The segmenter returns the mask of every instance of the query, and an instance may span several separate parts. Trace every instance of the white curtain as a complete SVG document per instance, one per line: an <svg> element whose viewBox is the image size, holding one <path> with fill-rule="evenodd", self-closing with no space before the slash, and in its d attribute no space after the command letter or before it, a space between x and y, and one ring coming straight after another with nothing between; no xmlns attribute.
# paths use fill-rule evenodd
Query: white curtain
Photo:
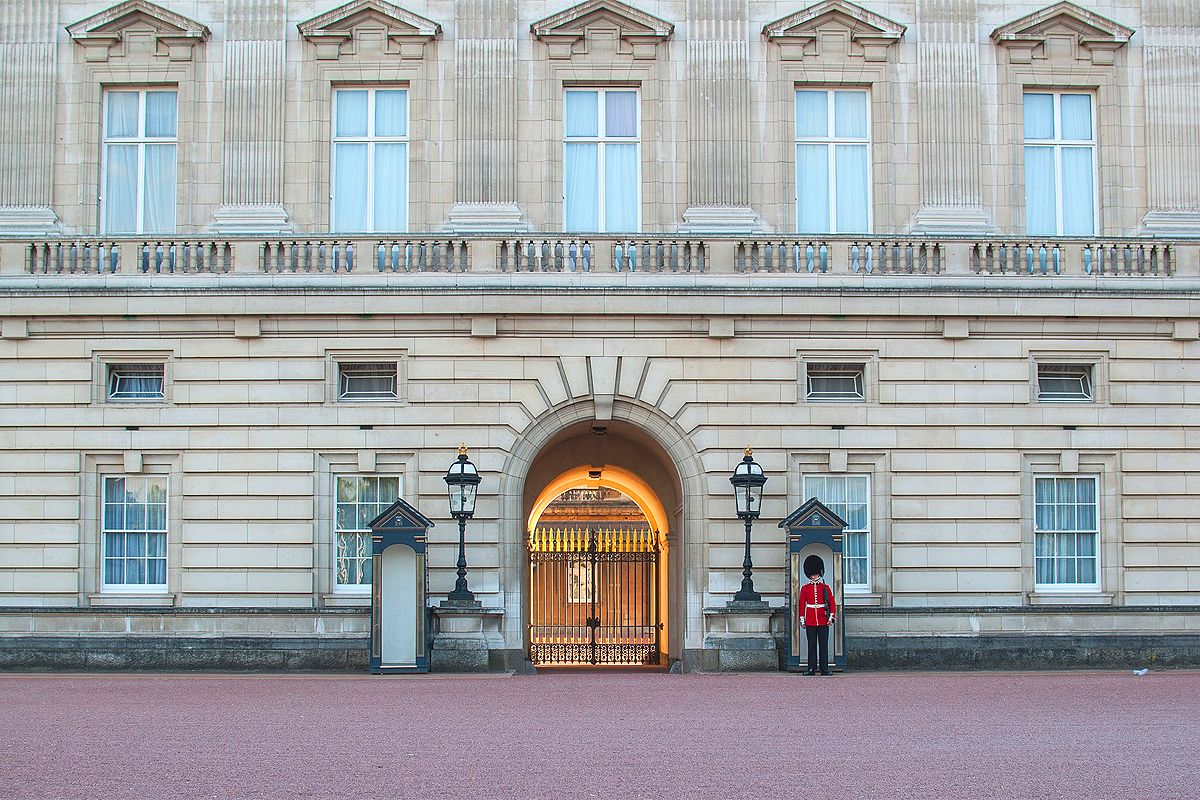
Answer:
<svg viewBox="0 0 1200 800"><path fill-rule="evenodd" d="M1065 147L1061 149L1062 171L1063 235L1091 236L1095 231L1095 208L1093 150L1089 147Z"/></svg>
<svg viewBox="0 0 1200 800"><path fill-rule="evenodd" d="M1061 138L1065 140L1075 140L1090 141L1092 137L1092 125L1091 96L1084 94L1062 94L1060 98L1060 110L1062 125Z"/></svg>
<svg viewBox="0 0 1200 800"><path fill-rule="evenodd" d="M829 133L827 91L820 91L801 90L796 92L796 134L798 138L811 137L827 137Z"/></svg>
<svg viewBox="0 0 1200 800"><path fill-rule="evenodd" d="M593 143L567 143L566 148L565 179L566 229L570 231L595 231L599 229L598 190L598 145Z"/></svg>
<svg viewBox="0 0 1200 800"><path fill-rule="evenodd" d="M374 206L374 231L405 231L407 227L408 174L407 151L407 144L397 143L380 143L375 145Z"/></svg>
<svg viewBox="0 0 1200 800"><path fill-rule="evenodd" d="M106 103L105 138L111 138L136 137L138 133L138 102L139 96L137 92L110 92L105 95Z"/></svg>
<svg viewBox="0 0 1200 800"><path fill-rule="evenodd" d="M834 95L835 125L835 135L840 138L866 138L868 134L866 93L862 91L836 91Z"/></svg>
<svg viewBox="0 0 1200 800"><path fill-rule="evenodd" d="M137 167L138 145L129 145L108 145L106 155L106 169L104 202L105 206L105 232L110 233L131 233L137 230Z"/></svg>
<svg viewBox="0 0 1200 800"><path fill-rule="evenodd" d="M1053 235L1057 233L1057 222L1056 218L1057 200L1055 184L1054 149L1049 146L1026 146L1024 150L1025 164L1026 220L1027 233L1031 235Z"/></svg>
<svg viewBox="0 0 1200 800"><path fill-rule="evenodd" d="M852 232L866 232L868 228L868 150L866 145L836 145L835 149L837 190L836 209L837 231L841 233Z"/></svg>
<svg viewBox="0 0 1200 800"><path fill-rule="evenodd" d="M382 137L407 136L407 92L403 90L386 90L381 89L375 91L375 135Z"/></svg>
<svg viewBox="0 0 1200 800"><path fill-rule="evenodd" d="M829 183L828 144L797 144L796 150L797 224L797 230L801 232L826 232L830 231L829 220Z"/></svg>
<svg viewBox="0 0 1200 800"><path fill-rule="evenodd" d="M146 94L146 123L145 136L150 137L158 137L175 138L177 130L177 111L176 92L152 91Z"/></svg>
<svg viewBox="0 0 1200 800"><path fill-rule="evenodd" d="M1029 140L1048 140L1054 138L1054 97L1050 94L1029 93L1024 95L1024 139Z"/></svg>
<svg viewBox="0 0 1200 800"><path fill-rule="evenodd" d="M336 109L335 136L367 136L367 120L368 92L364 90L339 90L336 94Z"/></svg>
<svg viewBox="0 0 1200 800"><path fill-rule="evenodd" d="M637 126L637 94L632 91L607 91L605 95L605 127L607 136L634 137L638 135Z"/></svg>
<svg viewBox="0 0 1200 800"><path fill-rule="evenodd" d="M638 149L636 144L606 144L605 149L605 231L635 232L638 224Z"/></svg>
<svg viewBox="0 0 1200 800"><path fill-rule="evenodd" d="M564 129L566 137L594 137L598 135L598 91L580 91L576 90L566 92Z"/></svg>
<svg viewBox="0 0 1200 800"><path fill-rule="evenodd" d="M143 231L150 233L173 233L175 226L176 174L176 144L171 144L145 145L144 164Z"/></svg>
<svg viewBox="0 0 1200 800"><path fill-rule="evenodd" d="M339 144L335 146L334 212L333 224L335 232L361 232L367 230L367 144Z"/></svg>

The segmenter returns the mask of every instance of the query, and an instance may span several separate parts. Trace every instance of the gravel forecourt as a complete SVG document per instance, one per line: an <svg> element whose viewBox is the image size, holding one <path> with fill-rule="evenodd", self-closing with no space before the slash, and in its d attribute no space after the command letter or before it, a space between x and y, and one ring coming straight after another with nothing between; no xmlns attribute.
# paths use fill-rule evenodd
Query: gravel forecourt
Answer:
<svg viewBox="0 0 1200 800"><path fill-rule="evenodd" d="M782 674L743 675L567 672L532 676L422 676L115 674L0 674L0 800L79 798L170 800L177 798L449 798L492 800L511 798L684 798L691 800L751 798L897 798L1137 798L1200 798L1200 674L1192 672L1112 673L849 673L821 679Z"/></svg>

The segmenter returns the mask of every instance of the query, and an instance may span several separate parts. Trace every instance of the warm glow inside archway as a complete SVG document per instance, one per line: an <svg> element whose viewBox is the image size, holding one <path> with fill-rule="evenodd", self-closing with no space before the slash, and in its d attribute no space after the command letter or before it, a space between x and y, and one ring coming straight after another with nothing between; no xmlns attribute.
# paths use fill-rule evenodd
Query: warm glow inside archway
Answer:
<svg viewBox="0 0 1200 800"><path fill-rule="evenodd" d="M606 465L601 468L599 477L591 477L596 469L587 465L566 471L551 481L539 495L531 510L526 530L533 531L546 507L564 492L579 488L610 488L621 492L636 504L645 516L652 529L658 533L661 545L665 547L669 525L667 512L651 487L636 475L620 467Z"/></svg>

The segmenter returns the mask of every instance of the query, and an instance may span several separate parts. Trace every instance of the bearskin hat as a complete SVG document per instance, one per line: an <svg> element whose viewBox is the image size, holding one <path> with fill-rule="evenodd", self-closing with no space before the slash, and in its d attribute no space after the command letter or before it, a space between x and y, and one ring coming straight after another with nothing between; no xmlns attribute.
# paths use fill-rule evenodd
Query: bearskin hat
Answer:
<svg viewBox="0 0 1200 800"><path fill-rule="evenodd" d="M809 555L804 561L803 567L805 576L810 577L814 575L824 575L824 563L822 558L816 555Z"/></svg>

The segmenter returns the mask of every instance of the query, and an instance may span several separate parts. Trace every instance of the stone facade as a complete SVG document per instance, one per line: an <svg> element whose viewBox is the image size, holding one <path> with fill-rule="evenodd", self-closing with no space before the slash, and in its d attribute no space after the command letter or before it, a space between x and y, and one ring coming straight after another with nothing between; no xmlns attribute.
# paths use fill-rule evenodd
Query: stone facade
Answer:
<svg viewBox="0 0 1200 800"><path fill-rule="evenodd" d="M333 657L271 661L282 665L360 665L369 596L334 590L334 476L398 475L403 496L439 523L429 541L432 602L453 588L457 543L441 477L464 441L483 475L478 511L467 529L471 587L501 621L487 633L515 666L527 648L527 518L542 489L566 469L612 465L640 475L666 510L667 656L703 666L707 609L724 605L741 582L742 536L727 478L749 443L769 477L754 541L755 584L775 607L786 602L783 535L774 524L805 500L804 475L869 476L869 581L847 597L847 636L883 664L889 647L972 650L978 641L1077 641L1123 654L1159 651L1127 637L1153 635L1194 656L1200 627L1200 426L1200 243L1200 129L1196 122L1200 9L1185 0L1043 5L934 0L801 4L731 0L560 3L469 0L314 2L252 0L109 3L38 0L0 5L0 406L0 607L0 638L52 654L63 641L188 641L214 637L337 650ZM409 232L331 234L331 91L355 84L409 89ZM563 235L563 89L615 85L639 89L641 232ZM113 236L101 231L102 94L107 88L166 86L178 89L178 193L174 234ZM797 236L793 91L800 85L870 90L871 234ZM1096 100L1097 237L1026 237L1021 93L1033 87L1086 91ZM167 476L166 592L110 593L101 586L101 494L104 475ZM1035 477L1097 477L1097 586L1058 592L1035 585ZM388 403L339 401L339 362L396 363L397 397ZM110 403L105 382L112 363L163 364L162 403ZM808 369L829 362L862 364L862 402L812 402L806 395ZM1037 400L1040 364L1085 364L1093 400L1069 404Z"/></svg>

